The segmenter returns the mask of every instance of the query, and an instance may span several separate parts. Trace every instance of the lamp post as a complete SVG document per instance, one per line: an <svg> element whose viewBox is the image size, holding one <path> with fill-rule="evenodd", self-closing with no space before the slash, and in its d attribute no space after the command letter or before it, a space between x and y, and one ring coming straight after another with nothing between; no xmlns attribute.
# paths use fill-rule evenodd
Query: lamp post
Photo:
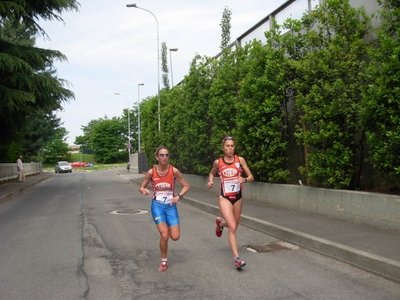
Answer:
<svg viewBox="0 0 400 300"><path fill-rule="evenodd" d="M141 127L140 110L140 86L142 86L145 84L143 83L139 83L138 86L138 156L140 156L141 144Z"/></svg>
<svg viewBox="0 0 400 300"><path fill-rule="evenodd" d="M130 115L129 100L126 96L121 94L118 92L114 92L115 95L121 96L126 98L128 103L128 108L127 112L128 116L128 160L130 166L130 160L131 146L130 137L131 139L130 124Z"/></svg>
<svg viewBox="0 0 400 300"><path fill-rule="evenodd" d="M159 36L159 26L158 21L155 15L149 10L139 7L135 4L127 4L126 7L131 8L135 8L143 10L150 13L154 18L156 20L157 28L157 71L158 91L158 125L159 135L161 132L160 111L160 65Z"/></svg>
<svg viewBox="0 0 400 300"><path fill-rule="evenodd" d="M178 48L171 48L169 49L170 53L170 57L171 73L171 81L172 87L174 86L173 82L173 78L172 63L172 57L171 53L172 51L174 52L178 51Z"/></svg>

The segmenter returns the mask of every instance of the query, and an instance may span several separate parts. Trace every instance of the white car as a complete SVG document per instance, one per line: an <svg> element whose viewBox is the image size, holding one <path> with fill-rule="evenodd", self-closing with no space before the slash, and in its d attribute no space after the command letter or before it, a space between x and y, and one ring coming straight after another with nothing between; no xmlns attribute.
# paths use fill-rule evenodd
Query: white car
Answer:
<svg viewBox="0 0 400 300"><path fill-rule="evenodd" d="M72 173L72 167L69 162L65 161L60 161L56 163L55 168L55 173Z"/></svg>

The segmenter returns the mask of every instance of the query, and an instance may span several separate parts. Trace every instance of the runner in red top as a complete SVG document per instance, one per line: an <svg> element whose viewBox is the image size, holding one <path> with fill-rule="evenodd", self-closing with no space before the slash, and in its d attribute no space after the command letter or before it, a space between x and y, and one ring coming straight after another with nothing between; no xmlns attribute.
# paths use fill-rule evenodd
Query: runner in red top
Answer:
<svg viewBox="0 0 400 300"><path fill-rule="evenodd" d="M216 220L216 234L219 238L222 234L224 227L228 227L229 231L228 236L229 243L234 257L236 269L239 269L247 264L240 258L237 246L236 231L239 225L242 208L242 194L243 184L245 183L254 181L254 178L244 158L239 156L235 155L235 142L233 138L225 135L222 140L222 149L224 153L223 157L215 160L209 175L208 187L210 190L213 186L213 182L216 175L218 173L220 177L220 182L218 202L223 218L218 217ZM247 176L243 178L243 172Z"/></svg>
<svg viewBox="0 0 400 300"><path fill-rule="evenodd" d="M143 181L139 188L140 193L144 195L149 195L150 191L146 188L150 181L152 182L153 194L151 209L153 219L160 233L160 240L161 262L159 268L160 271L166 271L168 267L167 254L169 237L176 242L180 237L180 226L177 205L178 200L182 199L183 195L187 193L190 187L178 169L170 165L169 164L169 152L166 146L160 146L155 153L155 157L158 162L158 164L154 166L147 172ZM175 194L174 190L175 186L175 179L183 186L179 194Z"/></svg>
<svg viewBox="0 0 400 300"><path fill-rule="evenodd" d="M159 202L166 204L170 204L173 197L174 197L175 177L173 173L173 166L169 165L167 169L167 173L164 177L159 175L157 170L157 166L154 165L151 179L152 183L153 195L153 199Z"/></svg>
<svg viewBox="0 0 400 300"><path fill-rule="evenodd" d="M219 195L229 200L230 200L233 204L242 198L241 184L239 180L243 171L240 162L239 158L236 154L232 157L234 158L233 162L229 163L225 161L224 157L218 159L218 174L220 178L221 190L220 188Z"/></svg>

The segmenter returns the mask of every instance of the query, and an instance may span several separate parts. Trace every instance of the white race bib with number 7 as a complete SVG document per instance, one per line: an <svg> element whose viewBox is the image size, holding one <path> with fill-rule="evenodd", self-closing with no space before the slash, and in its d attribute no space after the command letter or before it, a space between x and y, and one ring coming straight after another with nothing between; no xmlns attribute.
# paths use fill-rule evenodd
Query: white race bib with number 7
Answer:
<svg viewBox="0 0 400 300"><path fill-rule="evenodd" d="M156 197L155 199L159 202L166 203L170 203L170 202L173 197L173 193L170 191L166 191L168 192L158 192L156 193Z"/></svg>
<svg viewBox="0 0 400 300"><path fill-rule="evenodd" d="M235 193L235 194L239 192L240 190L240 184L237 179L233 180L225 180L223 184L224 184L224 188L225 194Z"/></svg>

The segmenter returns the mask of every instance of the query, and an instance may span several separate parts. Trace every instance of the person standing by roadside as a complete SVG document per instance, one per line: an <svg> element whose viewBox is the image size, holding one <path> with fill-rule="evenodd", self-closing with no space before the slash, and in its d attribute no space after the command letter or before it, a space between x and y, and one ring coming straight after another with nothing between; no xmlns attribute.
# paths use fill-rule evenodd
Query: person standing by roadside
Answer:
<svg viewBox="0 0 400 300"><path fill-rule="evenodd" d="M167 270L168 266L167 254L168 252L168 242L169 238L175 241L179 240L180 236L180 225L177 207L177 202L189 191L190 186L184 178L178 169L169 164L169 152L168 148L164 146L159 146L155 152L155 157L158 163L148 170L142 183L139 188L139 192L144 195L149 195L150 191L146 188L151 180L153 192L151 208L152 216L160 235L160 240L159 245L161 253L161 262L158 270L163 272ZM176 179L183 186L179 194L174 194L175 183Z"/></svg>
<svg viewBox="0 0 400 300"><path fill-rule="evenodd" d="M207 185L210 190L214 184L214 178L218 172L220 179L220 186L218 192L218 203L223 218L218 217L216 220L216 228L215 232L218 238L222 235L224 226L229 228L228 238L231 250L233 254L235 265L238 270L247 264L240 257L238 251L236 233L240 220L243 202L242 196L243 184L254 181L254 178L244 158L235 154L235 142L232 136L224 135L222 142L222 149L224 153L224 156L214 161L212 168L209 174L209 181ZM243 177L244 173L246 177Z"/></svg>
<svg viewBox="0 0 400 300"><path fill-rule="evenodd" d="M25 181L25 175L23 169L22 155L21 154L17 160L18 177L18 181L21 182L21 181Z"/></svg>

